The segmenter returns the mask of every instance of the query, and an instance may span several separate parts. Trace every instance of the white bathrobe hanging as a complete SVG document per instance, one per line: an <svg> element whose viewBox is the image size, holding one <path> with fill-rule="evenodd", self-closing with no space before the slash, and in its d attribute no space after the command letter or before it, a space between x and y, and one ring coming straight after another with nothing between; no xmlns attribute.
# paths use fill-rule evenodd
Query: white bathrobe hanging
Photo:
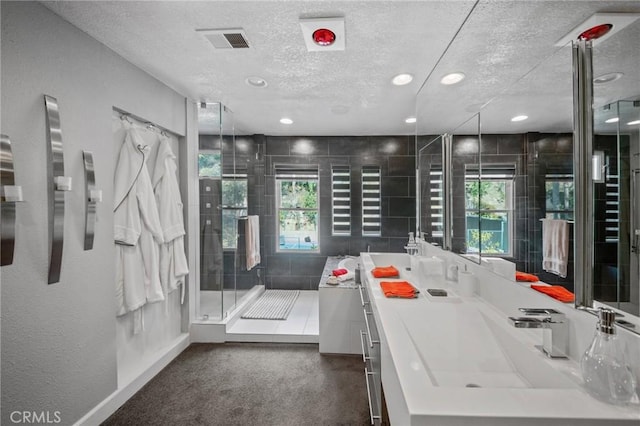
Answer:
<svg viewBox="0 0 640 426"><path fill-rule="evenodd" d="M114 178L114 239L117 245L116 277L117 315L121 315L139 308L147 302L155 302L164 300L159 274L159 245L163 242L162 229L150 179L145 163L149 151L132 125L128 127L119 155Z"/></svg>
<svg viewBox="0 0 640 426"><path fill-rule="evenodd" d="M183 207L176 175L177 167L174 154L166 137L160 136L155 161L152 167L152 184L158 209L160 221L164 242L160 247L160 274L161 282L168 292L174 291L184 282L184 278L188 273L188 264L184 250L184 238L185 232L183 214ZM184 285L182 291L182 301L184 298Z"/></svg>

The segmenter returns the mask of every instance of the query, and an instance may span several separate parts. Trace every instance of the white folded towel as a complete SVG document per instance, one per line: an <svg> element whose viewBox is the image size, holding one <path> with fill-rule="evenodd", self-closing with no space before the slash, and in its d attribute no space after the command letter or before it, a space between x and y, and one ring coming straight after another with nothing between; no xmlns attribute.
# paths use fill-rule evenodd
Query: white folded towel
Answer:
<svg viewBox="0 0 640 426"><path fill-rule="evenodd" d="M259 216L255 215L247 216L245 231L246 253L246 266L247 270L250 270L261 262L260 249L260 239Z"/></svg>
<svg viewBox="0 0 640 426"><path fill-rule="evenodd" d="M543 235L543 255L542 268L546 271L564 278L567 276L568 257L569 245L569 235L568 222L565 220L549 219L542 219L543 227L542 231Z"/></svg>

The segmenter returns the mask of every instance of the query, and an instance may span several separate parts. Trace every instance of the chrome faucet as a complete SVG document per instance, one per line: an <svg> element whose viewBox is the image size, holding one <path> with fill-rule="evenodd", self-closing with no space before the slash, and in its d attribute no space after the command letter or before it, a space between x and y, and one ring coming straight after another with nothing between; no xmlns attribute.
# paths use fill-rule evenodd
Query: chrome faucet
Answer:
<svg viewBox="0 0 640 426"><path fill-rule="evenodd" d="M527 308L518 308L526 317L509 317L509 319L516 328L543 328L543 342L542 349L545 354L552 358L566 358L568 351L568 343L569 339L568 330L568 323L565 315L553 309Z"/></svg>

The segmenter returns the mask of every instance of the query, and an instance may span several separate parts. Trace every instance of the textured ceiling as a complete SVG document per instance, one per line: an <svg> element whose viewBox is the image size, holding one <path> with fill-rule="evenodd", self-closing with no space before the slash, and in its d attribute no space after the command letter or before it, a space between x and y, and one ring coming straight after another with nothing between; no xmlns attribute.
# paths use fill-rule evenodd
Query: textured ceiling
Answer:
<svg viewBox="0 0 640 426"><path fill-rule="evenodd" d="M193 101L221 102L232 109L239 132L275 135L362 135L413 134L417 128L404 122L404 118L418 114L418 132L431 134L450 132L490 100L482 114L482 132L539 131L565 131L571 128L571 49L553 46L559 39L595 12L640 12L640 1L498 1L452 0L446 1L127 1L59 1L42 3L54 12ZM596 102L609 102L619 99L640 99L640 20L596 47L595 75L616 70L626 75L607 87L596 88ZM346 28L346 50L329 52L307 52L300 27L299 18L344 16ZM217 50L195 29L233 28L243 27L251 47L247 49ZM440 86L439 79L450 71L465 71L467 78L456 86ZM405 87L391 86L390 79L400 72L413 73L414 81ZM255 88L244 83L249 76L260 76L268 82L267 88ZM532 118L515 126L504 117L523 113ZM295 120L289 127L278 123L284 115Z"/></svg>

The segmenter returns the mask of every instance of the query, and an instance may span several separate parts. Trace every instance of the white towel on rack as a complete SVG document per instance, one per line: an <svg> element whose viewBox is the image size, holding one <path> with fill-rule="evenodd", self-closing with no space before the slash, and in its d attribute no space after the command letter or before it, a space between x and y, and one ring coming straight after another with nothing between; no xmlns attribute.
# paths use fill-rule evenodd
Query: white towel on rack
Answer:
<svg viewBox="0 0 640 426"><path fill-rule="evenodd" d="M255 215L247 216L247 221L245 229L246 253L246 264L247 270L250 270L261 262L260 249L260 239L259 216Z"/></svg>
<svg viewBox="0 0 640 426"><path fill-rule="evenodd" d="M568 222L565 220L551 219L542 219L543 226L542 230L543 236L542 246L543 250L543 257L542 266L543 270L557 275L564 278L567 276L569 241L569 235Z"/></svg>

